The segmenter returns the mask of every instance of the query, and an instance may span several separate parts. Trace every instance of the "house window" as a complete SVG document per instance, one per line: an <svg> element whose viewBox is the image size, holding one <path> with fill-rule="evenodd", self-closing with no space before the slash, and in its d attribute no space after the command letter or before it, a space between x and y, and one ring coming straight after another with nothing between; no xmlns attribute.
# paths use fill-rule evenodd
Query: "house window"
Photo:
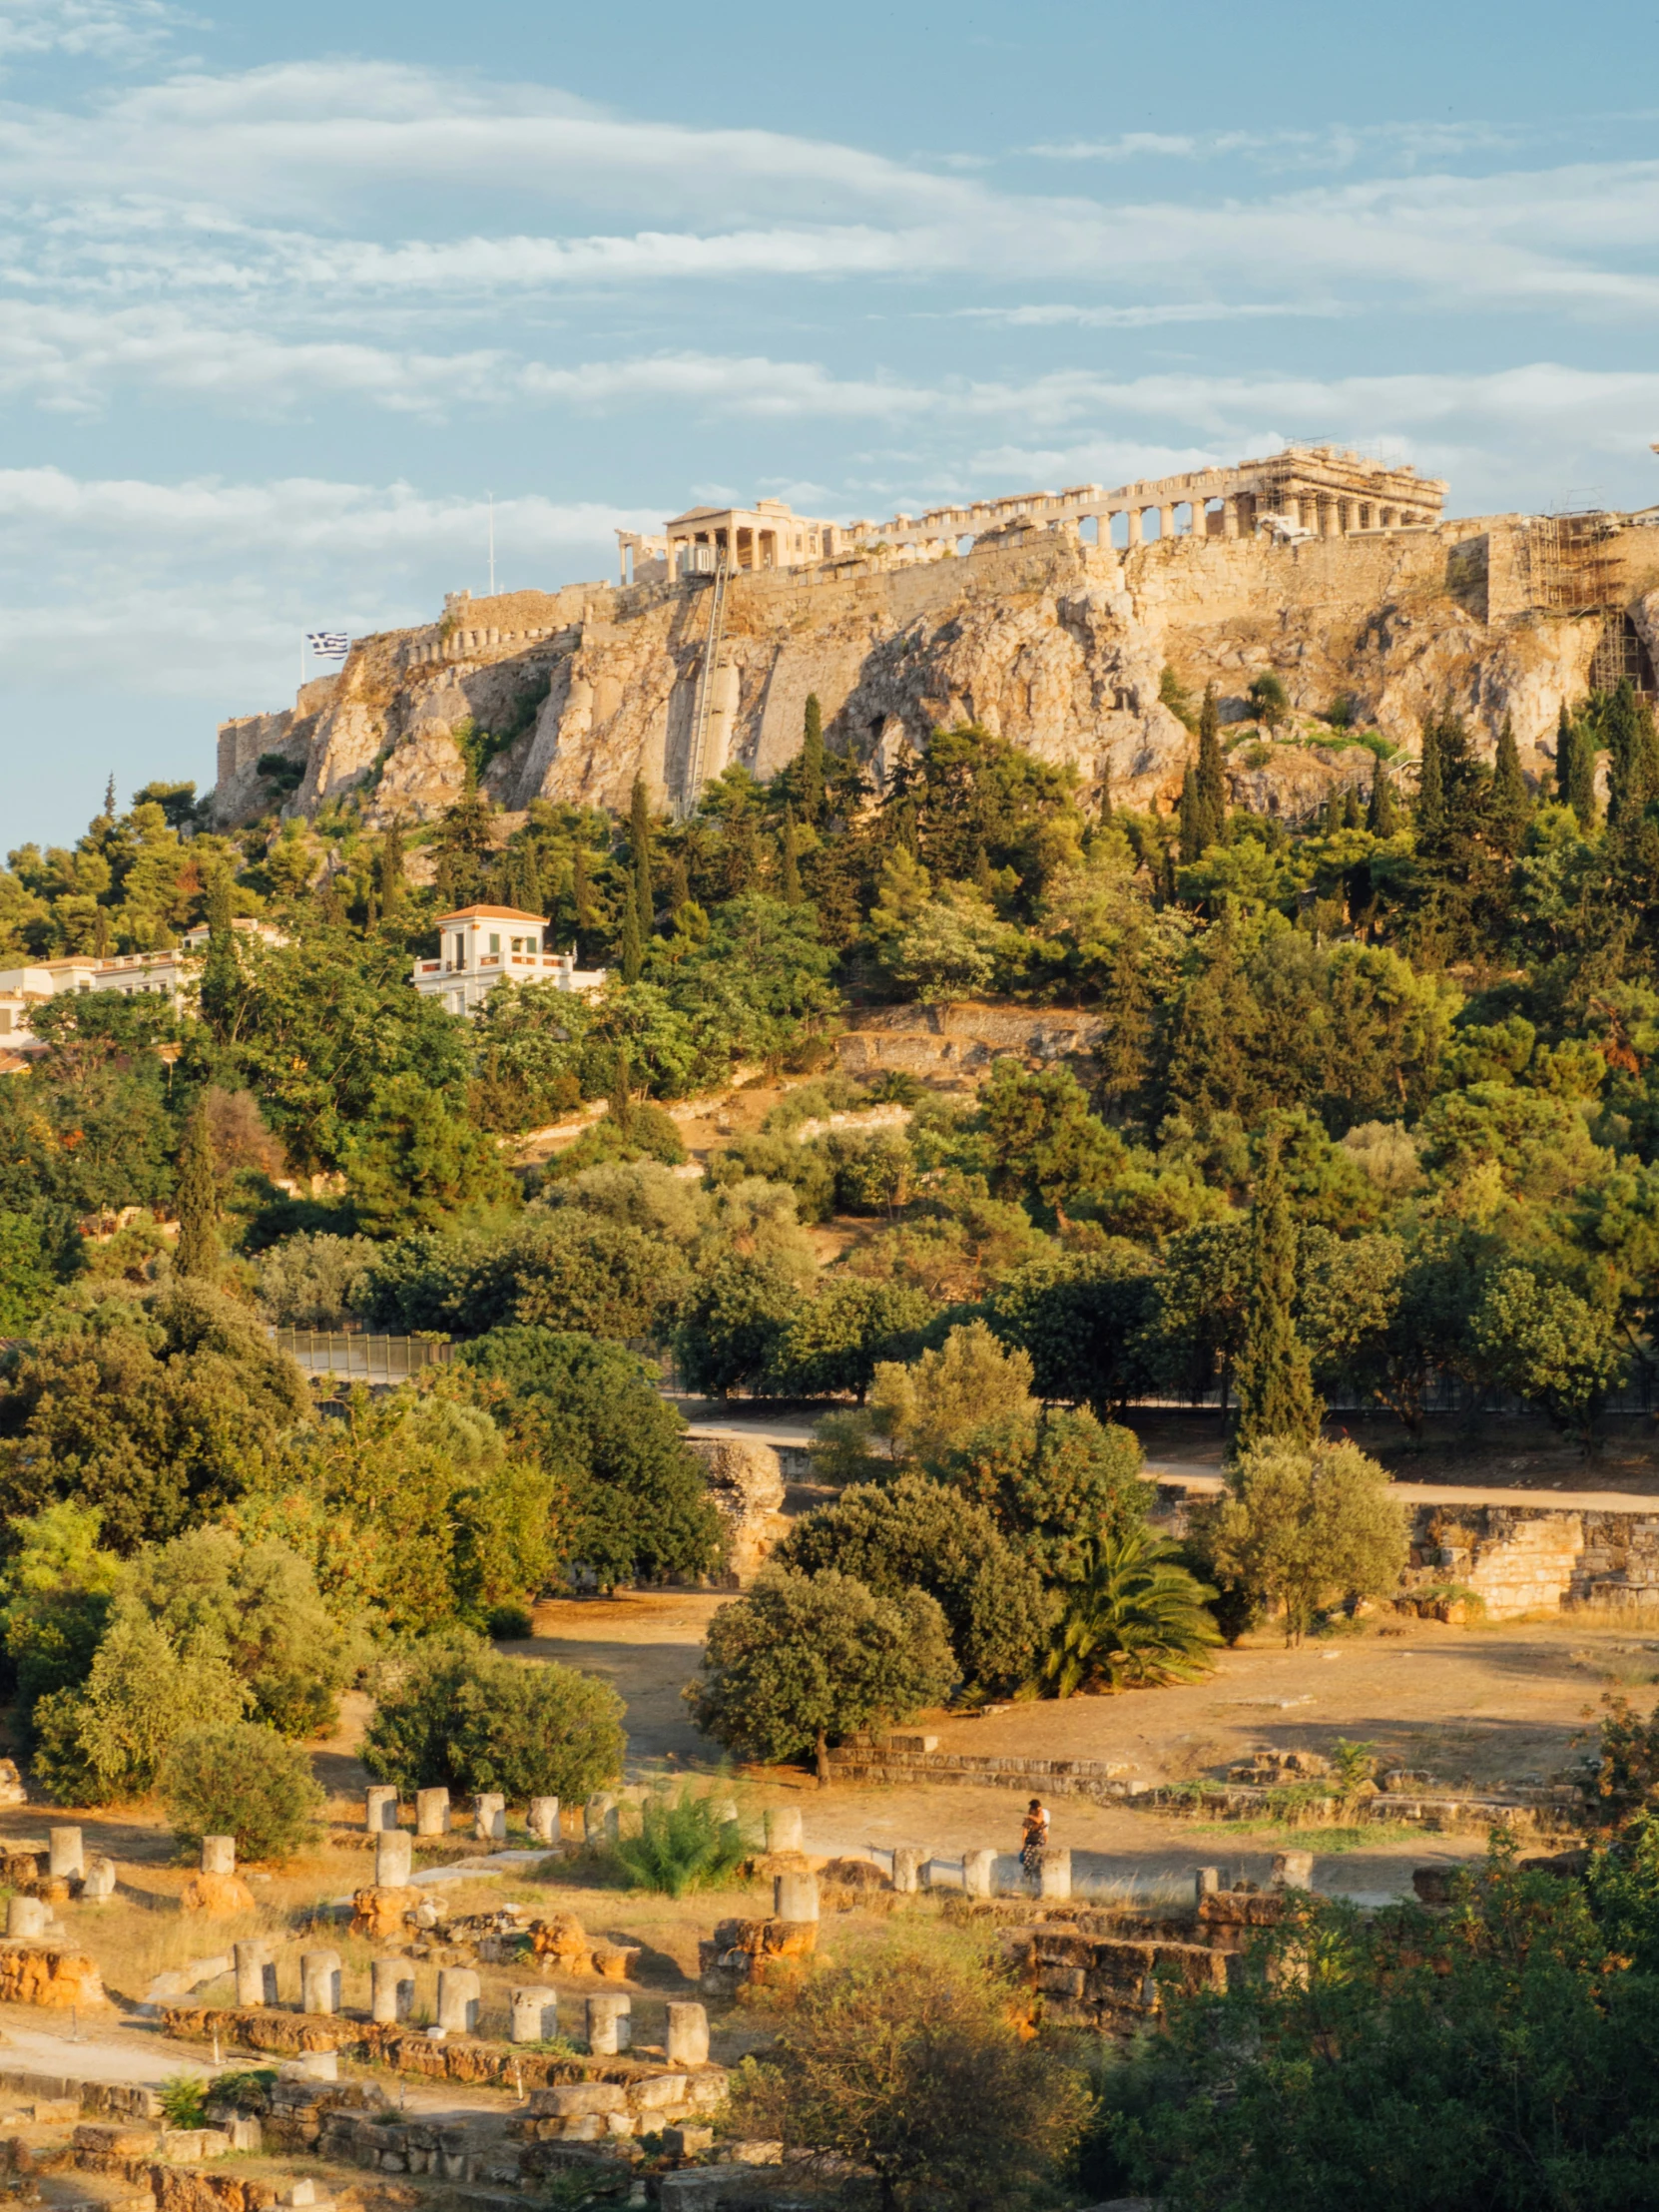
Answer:
<svg viewBox="0 0 1659 2212"><path fill-rule="evenodd" d="M499 933L491 932L488 938L488 949L491 954L500 954L500 938Z"/></svg>

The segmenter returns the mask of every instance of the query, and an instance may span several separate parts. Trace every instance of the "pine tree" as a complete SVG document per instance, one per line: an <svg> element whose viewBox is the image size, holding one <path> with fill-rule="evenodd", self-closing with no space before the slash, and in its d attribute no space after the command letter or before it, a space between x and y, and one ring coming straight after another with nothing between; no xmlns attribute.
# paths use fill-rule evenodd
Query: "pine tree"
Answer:
<svg viewBox="0 0 1659 2212"><path fill-rule="evenodd" d="M826 796L826 769L821 704L817 695L808 696L805 708L803 744L799 764L799 780L802 819L810 825L816 825L822 817Z"/></svg>
<svg viewBox="0 0 1659 2212"><path fill-rule="evenodd" d="M974 852L973 879L982 896L988 901L993 900L995 887L984 841L981 837L975 841Z"/></svg>
<svg viewBox="0 0 1659 2212"><path fill-rule="evenodd" d="M594 927L595 921L587 852L585 847L578 841L574 855L572 892L577 931L577 950L579 959L581 935Z"/></svg>
<svg viewBox="0 0 1659 2212"><path fill-rule="evenodd" d="M1441 760L1441 733L1438 718L1431 716L1423 723L1417 799L1415 810L1415 826L1419 849L1436 842L1443 832L1445 825Z"/></svg>
<svg viewBox="0 0 1659 2212"><path fill-rule="evenodd" d="M1385 767L1380 760L1375 768L1365 827L1378 838L1387 838L1395 835L1398 826L1398 817L1389 777Z"/></svg>
<svg viewBox="0 0 1659 2212"><path fill-rule="evenodd" d="M630 843L633 865L633 898L642 945L649 940L654 927L655 907L651 868L651 824L648 795L643 778L637 776L633 786L630 815Z"/></svg>
<svg viewBox="0 0 1659 2212"><path fill-rule="evenodd" d="M1195 781L1196 820L1195 830L1199 842L1199 854L1224 838L1226 829L1227 801L1225 774L1219 735L1219 713L1213 684L1206 687L1198 722L1199 750Z"/></svg>
<svg viewBox="0 0 1659 2212"><path fill-rule="evenodd" d="M781 886L784 902L792 907L803 903L803 896L798 857L796 820L793 806L786 804L782 838L781 867Z"/></svg>
<svg viewBox="0 0 1659 2212"><path fill-rule="evenodd" d="M1104 828L1112 824L1114 812L1110 760L1108 756L1101 761L1099 806L1097 819L1100 826Z"/></svg>
<svg viewBox="0 0 1659 2212"><path fill-rule="evenodd" d="M94 924L94 953L99 959L109 958L111 950L109 909L101 903L96 906Z"/></svg>
<svg viewBox="0 0 1659 2212"><path fill-rule="evenodd" d="M1175 847L1170 844L1164 844L1159 879L1159 903L1164 906L1174 904L1177 894Z"/></svg>
<svg viewBox="0 0 1659 2212"><path fill-rule="evenodd" d="M104 818L113 822L117 809L117 800L116 781L112 772L107 781L103 812Z"/></svg>
<svg viewBox="0 0 1659 2212"><path fill-rule="evenodd" d="M175 1272L184 1277L209 1278L218 1273L222 1253L217 1232L218 1203L215 1170L204 1108L198 1103L187 1124L178 1167L176 1206L179 1233L174 1260Z"/></svg>
<svg viewBox="0 0 1659 2212"><path fill-rule="evenodd" d="M1506 718L1498 739L1489 801L1491 838L1496 847L1511 857L1519 851L1531 810L1531 797L1521 768L1511 720Z"/></svg>
<svg viewBox="0 0 1659 2212"><path fill-rule="evenodd" d="M608 1098L608 1110L620 1134L627 1136L631 1130L633 1122L633 1104L631 1063L627 1048L624 1044L616 1049Z"/></svg>
<svg viewBox="0 0 1659 2212"><path fill-rule="evenodd" d="M1233 1438L1235 1451L1278 1439L1307 1447L1318 1436L1325 1409L1314 1389L1309 1359L1295 1329L1297 1233L1284 1178L1277 1139L1273 1139L1259 1175L1250 1216L1251 1300L1236 1370L1239 1400Z"/></svg>

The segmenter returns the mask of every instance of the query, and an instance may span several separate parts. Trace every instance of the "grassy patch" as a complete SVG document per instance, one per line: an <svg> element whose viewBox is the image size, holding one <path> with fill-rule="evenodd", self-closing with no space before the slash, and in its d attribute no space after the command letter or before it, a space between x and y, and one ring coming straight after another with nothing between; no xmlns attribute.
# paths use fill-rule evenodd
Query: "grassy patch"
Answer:
<svg viewBox="0 0 1659 2212"><path fill-rule="evenodd" d="M1224 1821L1193 1821L1192 1833L1230 1838L1250 1837L1258 1848L1277 1850L1305 1850L1317 1856L1337 1856L1403 1842L1423 1840L1423 1831L1407 1823L1370 1823L1353 1826L1295 1826L1270 1819Z"/></svg>

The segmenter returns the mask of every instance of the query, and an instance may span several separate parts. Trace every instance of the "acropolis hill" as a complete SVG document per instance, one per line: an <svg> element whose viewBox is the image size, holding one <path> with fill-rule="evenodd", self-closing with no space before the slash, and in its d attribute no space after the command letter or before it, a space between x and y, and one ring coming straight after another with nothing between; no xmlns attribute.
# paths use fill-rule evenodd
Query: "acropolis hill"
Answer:
<svg viewBox="0 0 1659 2212"><path fill-rule="evenodd" d="M341 674L305 686L291 710L229 721L220 729L217 809L226 825L257 815L272 795L256 764L276 752L304 770L285 811L302 815L364 783L367 819L424 821L453 803L466 779L457 726L513 736L486 769L485 790L508 811L545 799L624 807L638 773L666 805L684 810L705 781L735 761L769 777L798 749L808 695L821 699L828 738L882 772L937 726L974 721L1097 784L1107 772L1122 802L1169 805L1192 739L1158 695L1166 666L1194 693L1213 682L1225 724L1248 719L1247 686L1270 668L1308 716L1351 697L1356 721L1414 754L1425 713L1458 706L1489 748L1508 719L1530 772L1548 772L1559 705L1627 674L1650 693L1659 656L1659 512L1442 519L1445 484L1330 447L1294 446L1266 459L1107 490L1093 485L847 525L797 515L780 502L688 512L653 538L618 532L624 582L450 599L439 622L357 640ZM1296 742L1242 746L1229 758L1234 800L1300 817L1335 784L1369 779L1371 755Z"/></svg>

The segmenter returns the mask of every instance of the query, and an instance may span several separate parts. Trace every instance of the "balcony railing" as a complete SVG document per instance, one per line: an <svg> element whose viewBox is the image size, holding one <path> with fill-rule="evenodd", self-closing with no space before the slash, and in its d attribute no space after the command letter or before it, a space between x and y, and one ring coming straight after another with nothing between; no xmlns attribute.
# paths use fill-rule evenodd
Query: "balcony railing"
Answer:
<svg viewBox="0 0 1659 2212"><path fill-rule="evenodd" d="M425 1340L349 1333L318 1333L278 1329L273 1332L276 1345L307 1373L362 1377L369 1381L399 1382L428 1367L453 1363L454 1346Z"/></svg>

